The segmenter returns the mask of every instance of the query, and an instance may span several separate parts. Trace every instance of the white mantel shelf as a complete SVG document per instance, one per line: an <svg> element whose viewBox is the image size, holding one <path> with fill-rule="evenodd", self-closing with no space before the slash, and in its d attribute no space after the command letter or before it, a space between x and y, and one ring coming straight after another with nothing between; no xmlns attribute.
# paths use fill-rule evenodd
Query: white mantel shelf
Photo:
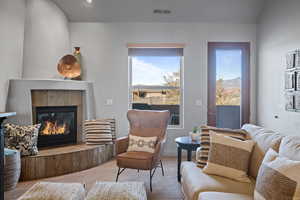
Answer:
<svg viewBox="0 0 300 200"><path fill-rule="evenodd" d="M32 104L31 91L34 90L67 90L65 91L76 90L83 91L84 97L84 119L94 119L95 117L94 93L93 88L93 83L86 81L79 81L56 79L40 79L36 80L28 79L12 79L9 83L9 90L6 111L13 111L19 114L8 121L24 125L33 124L32 115Z"/></svg>

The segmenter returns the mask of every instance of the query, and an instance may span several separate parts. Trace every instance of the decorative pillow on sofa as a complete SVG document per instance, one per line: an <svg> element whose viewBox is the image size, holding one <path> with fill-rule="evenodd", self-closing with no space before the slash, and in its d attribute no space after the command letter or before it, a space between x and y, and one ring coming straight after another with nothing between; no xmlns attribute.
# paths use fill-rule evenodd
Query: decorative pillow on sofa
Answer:
<svg viewBox="0 0 300 200"><path fill-rule="evenodd" d="M300 199L300 192L299 188L300 180L300 172L299 174L300 166L300 161L294 161L289 159L285 157L280 157L279 154L270 148L265 156L257 177L255 190L254 197L255 200L289 200Z"/></svg>
<svg viewBox="0 0 300 200"><path fill-rule="evenodd" d="M85 189L83 184L77 183L58 183L44 182L40 182L38 183L37 183L29 189L26 193L21 196L18 200L84 200L85 196Z"/></svg>
<svg viewBox="0 0 300 200"><path fill-rule="evenodd" d="M228 136L242 140L245 140L247 137L247 132L243 131L245 130L237 129L229 129L219 128L207 126L201 126L200 143L201 144L199 148L197 149L196 156L197 166L201 168L204 168L207 162L208 158L209 151L210 147L210 136L209 131L213 131L219 134L220 134Z"/></svg>
<svg viewBox="0 0 300 200"><path fill-rule="evenodd" d="M154 153L155 152L155 148L158 138L157 136L153 137L143 137L131 135L129 135L129 143L127 151L131 151L144 152Z"/></svg>
<svg viewBox="0 0 300 200"><path fill-rule="evenodd" d="M23 126L16 125L12 124L5 124L4 127L5 147L10 149L19 150L22 156L36 155L38 152L37 146L37 142L40 125L40 124L35 125Z"/></svg>
<svg viewBox="0 0 300 200"><path fill-rule="evenodd" d="M203 172L209 174L222 176L242 182L251 182L247 175L250 157L254 143L252 140L243 141L233 138L219 134L213 133L215 132L210 131L210 144L211 142L208 161L206 166L204 167Z"/></svg>

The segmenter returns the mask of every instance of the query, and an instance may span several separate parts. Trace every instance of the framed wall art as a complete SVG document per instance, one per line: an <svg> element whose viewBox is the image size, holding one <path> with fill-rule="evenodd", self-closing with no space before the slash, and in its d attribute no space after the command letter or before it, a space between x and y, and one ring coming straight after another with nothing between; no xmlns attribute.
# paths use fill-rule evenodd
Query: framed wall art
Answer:
<svg viewBox="0 0 300 200"><path fill-rule="evenodd" d="M286 67L287 69L291 69L295 68L296 56L296 51L292 51L286 54Z"/></svg>
<svg viewBox="0 0 300 200"><path fill-rule="evenodd" d="M293 111L300 112L300 49L297 49L286 54L286 63L285 80L285 84L284 82L285 88L285 107L286 111Z"/></svg>
<svg viewBox="0 0 300 200"><path fill-rule="evenodd" d="M296 87L295 88L296 84L295 86L296 83L295 78L296 74L295 71L286 71L285 74L285 89L290 91L294 91Z"/></svg>
<svg viewBox="0 0 300 200"><path fill-rule="evenodd" d="M286 102L285 109L288 111L295 111L295 96L293 92L286 92L285 99L286 97Z"/></svg>
<svg viewBox="0 0 300 200"><path fill-rule="evenodd" d="M298 50L300 49L296 50L294 56L296 57L294 58L295 60L294 63L295 61L294 66L298 69L300 69L300 50Z"/></svg>
<svg viewBox="0 0 300 200"><path fill-rule="evenodd" d="M300 69L299 71L295 71L295 89L296 91L300 91Z"/></svg>
<svg viewBox="0 0 300 200"><path fill-rule="evenodd" d="M296 92L294 96L294 105L295 111L300 112L300 92Z"/></svg>

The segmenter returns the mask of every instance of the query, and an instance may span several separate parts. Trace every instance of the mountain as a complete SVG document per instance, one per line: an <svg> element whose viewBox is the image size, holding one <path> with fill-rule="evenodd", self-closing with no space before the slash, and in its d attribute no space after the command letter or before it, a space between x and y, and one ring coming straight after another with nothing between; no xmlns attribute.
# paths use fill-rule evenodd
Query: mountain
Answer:
<svg viewBox="0 0 300 200"><path fill-rule="evenodd" d="M229 88L240 88L241 84L241 79L239 76L238 78L226 80L223 80L223 87L228 89Z"/></svg>

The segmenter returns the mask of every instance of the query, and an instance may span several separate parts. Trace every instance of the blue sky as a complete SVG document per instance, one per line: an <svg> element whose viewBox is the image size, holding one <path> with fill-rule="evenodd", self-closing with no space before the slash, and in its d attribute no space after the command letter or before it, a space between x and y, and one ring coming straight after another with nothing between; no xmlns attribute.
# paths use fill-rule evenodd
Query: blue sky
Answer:
<svg viewBox="0 0 300 200"><path fill-rule="evenodd" d="M172 74L174 72L178 72L180 69L180 57L175 57L147 56L139 56L137 57L133 57L132 60L132 84L135 85L162 85L164 82L164 78L163 80L164 75Z"/></svg>
<svg viewBox="0 0 300 200"><path fill-rule="evenodd" d="M241 77L241 64L242 62L241 57L242 53L241 50L217 50L216 53L216 70L217 76L216 74L217 80L223 78L224 80L233 79L239 77Z"/></svg>
<svg viewBox="0 0 300 200"><path fill-rule="evenodd" d="M171 57L149 56L140 56L132 58L132 85L162 85L164 82L163 76L166 75L171 74L180 70L180 57ZM221 78L225 80L232 79L240 77L241 71L241 50L217 50L216 53L217 80Z"/></svg>

